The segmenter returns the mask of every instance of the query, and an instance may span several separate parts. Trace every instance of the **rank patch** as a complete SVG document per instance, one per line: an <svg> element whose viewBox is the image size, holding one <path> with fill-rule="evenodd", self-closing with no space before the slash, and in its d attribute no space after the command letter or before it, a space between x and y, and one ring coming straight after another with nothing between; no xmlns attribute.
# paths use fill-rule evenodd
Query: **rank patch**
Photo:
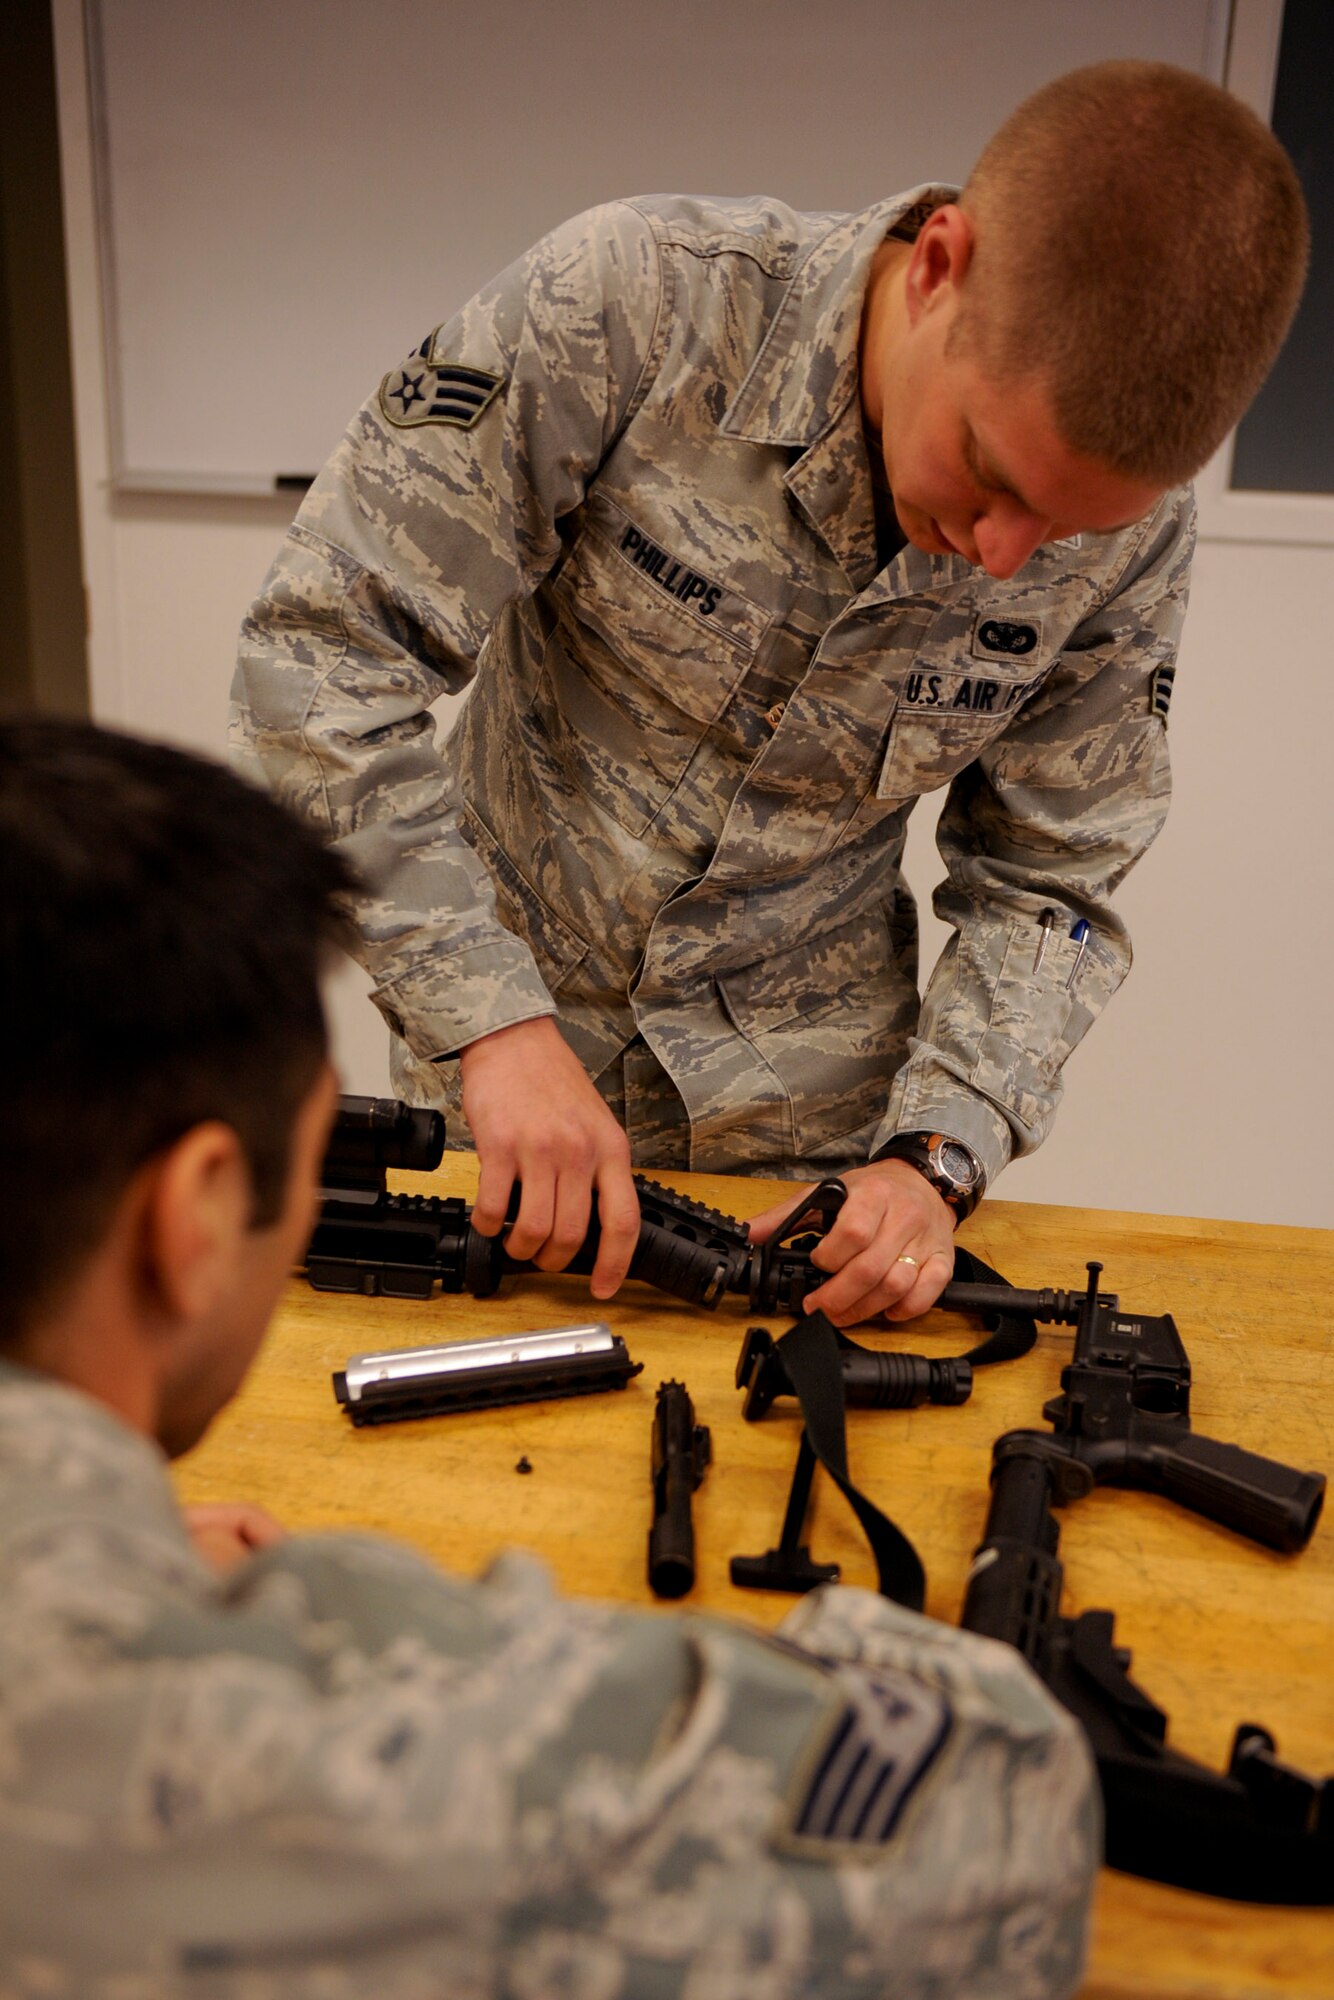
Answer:
<svg viewBox="0 0 1334 2000"><path fill-rule="evenodd" d="M1175 677L1175 665L1168 663L1157 667L1152 675L1150 698L1152 713L1158 716L1166 727Z"/></svg>
<svg viewBox="0 0 1334 2000"><path fill-rule="evenodd" d="M426 339L408 362L385 377L380 387L379 402L383 414L390 423L401 428L438 424L471 430L504 386L505 378L473 366L432 360L434 334Z"/></svg>
<svg viewBox="0 0 1334 2000"><path fill-rule="evenodd" d="M943 1695L907 1674L848 1667L837 1672L847 1700L799 1794L789 1826L790 1835L803 1840L880 1846L890 1838L908 1801L937 1758L949 1733L952 1715Z"/></svg>

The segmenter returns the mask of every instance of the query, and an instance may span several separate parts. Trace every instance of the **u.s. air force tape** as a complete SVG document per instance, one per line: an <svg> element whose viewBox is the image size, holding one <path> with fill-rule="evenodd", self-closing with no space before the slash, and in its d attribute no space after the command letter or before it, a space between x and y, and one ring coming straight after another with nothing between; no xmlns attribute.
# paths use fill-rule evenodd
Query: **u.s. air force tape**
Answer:
<svg viewBox="0 0 1334 2000"><path fill-rule="evenodd" d="M845 1703L798 1785L786 1831L788 1841L878 1846L890 1839L908 1803L940 1753L951 1729L951 1712L944 1695L909 1675L894 1670L847 1666L835 1670Z"/></svg>
<svg viewBox="0 0 1334 2000"><path fill-rule="evenodd" d="M406 364L389 372L379 389L379 404L385 419L397 427L403 428L437 424L471 430L504 386L504 377L475 366L436 358L434 333L425 340Z"/></svg>

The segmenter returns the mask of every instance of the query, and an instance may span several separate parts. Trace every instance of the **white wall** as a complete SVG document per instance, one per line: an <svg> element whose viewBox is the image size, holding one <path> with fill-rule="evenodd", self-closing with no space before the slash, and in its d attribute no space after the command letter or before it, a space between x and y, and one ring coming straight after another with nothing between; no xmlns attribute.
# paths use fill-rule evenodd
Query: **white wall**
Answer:
<svg viewBox="0 0 1334 2000"><path fill-rule="evenodd" d="M600 0L486 0L387 0L374 10L355 0L83 0L98 52L97 122L112 289L119 485L139 490L266 492L277 474L316 470L366 392L366 356L379 373L449 309L565 217L632 188L776 193L804 209L860 208L892 188L965 174L985 133L1033 88L1065 67L1109 57L1147 56L1221 75L1229 0L1133 0L1071 6L1070 0L836 0L820 8L800 0ZM949 45L953 54L947 93L915 89L917 52Z"/></svg>
<svg viewBox="0 0 1334 2000"><path fill-rule="evenodd" d="M1121 895L1138 951L1134 975L1067 1071L1068 1101L1048 1147L1006 1175L1005 1197L1324 1226L1334 1214L1334 1181L1324 1149L1334 1120L1329 1038L1334 955L1329 932L1331 819L1325 761L1334 733L1334 548L1235 543L1202 545L1171 722L1178 791L1166 833ZM108 473L96 254L78 7L56 4L80 471L95 712L101 720L218 752L237 625L281 537L290 506L282 502L113 496ZM347 1088L385 1088L384 1031L353 973L336 994L338 1042ZM927 912L935 858L925 806L910 842L909 873L926 914L924 956L933 956L943 934Z"/></svg>

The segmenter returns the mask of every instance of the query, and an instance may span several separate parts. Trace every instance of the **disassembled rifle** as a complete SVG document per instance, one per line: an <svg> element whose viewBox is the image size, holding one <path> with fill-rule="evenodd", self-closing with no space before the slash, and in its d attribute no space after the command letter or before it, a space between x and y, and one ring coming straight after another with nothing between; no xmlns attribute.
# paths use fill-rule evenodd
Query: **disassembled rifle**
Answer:
<svg viewBox="0 0 1334 2000"><path fill-rule="evenodd" d="M816 1463L824 1465L854 1509L871 1545L883 1593L920 1609L926 1576L912 1542L852 1483L846 1453L846 1407L899 1408L967 1400L974 1366L1026 1352L1038 1321L1077 1328L1060 1393L1043 1407L1052 1432L1010 1431L993 1448L991 1509L969 1576L962 1625L1017 1647L1085 1729L1100 1771L1108 1864L1204 1893L1275 1903L1334 1905L1334 1777L1316 1780L1280 1762L1267 1729L1239 1724L1226 1771L1216 1772L1167 1746L1167 1716L1129 1677L1130 1653L1114 1644L1112 1612L1060 1615L1059 1529L1051 1511L1104 1483L1154 1491L1278 1552L1304 1549L1320 1517L1326 1479L1191 1432L1191 1366L1172 1317L1129 1313L1097 1285L1102 1266L1091 1262L1086 1291L1018 1290L956 1248L956 1279L939 1297L942 1308L983 1313L991 1337L966 1355L937 1360L862 1349L818 1313L804 1314L780 1340L751 1326L737 1367L747 1420L759 1421L782 1396L799 1399L804 1427L779 1546L762 1556L733 1558L734 1583L796 1592L838 1577L837 1565L816 1563L801 1539ZM326 1166L321 1215L305 1258L315 1288L429 1300L435 1289L490 1297L507 1273L533 1268L506 1256L502 1237L482 1237L462 1199L389 1194L385 1169L436 1167L445 1144L442 1118L389 1100L344 1098ZM619 1339L603 1324L352 1359L334 1383L354 1424L614 1386L639 1372ZM820 1275L810 1256L847 1192L831 1180L801 1199L765 1246L751 1246L744 1224L637 1176L642 1227L629 1274L705 1310L736 1294L756 1312L797 1314ZM690 1499L711 1456L683 1385L662 1384L654 1415L651 1559L663 1595L689 1589L695 1569ZM569 1271L590 1272L598 1250L597 1216Z"/></svg>
<svg viewBox="0 0 1334 2000"><path fill-rule="evenodd" d="M1168 1746L1166 1713L1129 1676L1131 1654L1113 1643L1113 1613L1093 1610L1073 1619L1060 1615L1059 1529L1051 1510L1107 1483L1157 1492L1271 1549L1290 1554L1307 1546L1321 1513L1326 1480L1190 1431L1190 1362L1171 1317L1130 1313L1097 1285L1102 1266L1091 1262L1084 1294L957 1282L941 1299L975 1311L1001 1309L1077 1328L1073 1354L1044 1413L1054 1432L1011 1431L994 1445L991 1501L983 1540L973 1558L961 1624L1017 1648L1084 1728L1100 1771L1107 1864L1198 1892L1263 1902L1318 1905L1334 1904L1334 1778L1315 1779L1277 1760L1273 1736L1258 1723L1239 1724L1226 1771L1216 1772ZM817 1563L800 1539L817 1461L825 1466L855 1511L871 1547L882 1592L920 1610L925 1576L912 1543L850 1480L844 1431L846 1361L835 1328L812 1328L813 1313L765 1352L768 1365L782 1365L803 1412L804 1429L780 1544L764 1557L734 1559L732 1581L750 1587L801 1591L837 1575L837 1566ZM754 1343L747 1339L738 1373L743 1386L753 1382ZM763 1414L751 1387L746 1412Z"/></svg>

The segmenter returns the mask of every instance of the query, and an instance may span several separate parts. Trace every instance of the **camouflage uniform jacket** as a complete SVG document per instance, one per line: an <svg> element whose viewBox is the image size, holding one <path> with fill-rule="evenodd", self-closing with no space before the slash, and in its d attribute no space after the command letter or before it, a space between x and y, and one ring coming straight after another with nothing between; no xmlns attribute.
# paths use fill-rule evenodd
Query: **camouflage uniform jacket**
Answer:
<svg viewBox="0 0 1334 2000"><path fill-rule="evenodd" d="M1061 1065L1129 968L1129 941L1107 898L1163 822L1169 792L1164 717L1186 588L1194 515L1182 491L1126 532L1043 547L1010 581L907 547L881 569L858 387L857 338L868 265L887 231L909 236L952 190L929 186L855 216L799 215L775 203L653 198L606 206L557 229L388 374L311 491L243 632L234 733L246 769L329 832L375 887L363 910L364 959L398 1042L396 1079L406 1095L440 1099L438 1060L495 1028L551 1011L594 1078L641 1034L686 1103L692 1168L775 1172L852 1166L898 1129L943 1129L973 1146L991 1175L1044 1137L1059 1098ZM958 929L918 1009L915 909L899 872L907 814L919 794L948 785L937 910ZM441 759L427 705L478 677ZM1076 918L1094 927L1075 991L1068 990ZM1050 904L1059 924L1036 979L1037 916Z"/></svg>
<svg viewBox="0 0 1334 2000"><path fill-rule="evenodd" d="M293 1538L219 1581L191 1551L159 1452L95 1402L40 1375L0 1366L0 2000L483 2000L627 2000L748 2000L895 1994L897 2000L1039 2000L1071 1991L1079 1974L1098 1839L1095 1787L1082 1735L1011 1650L911 1615L863 1591L830 1590L792 1614L789 1643L722 1623L562 1602L532 1558L506 1556L477 1584L453 1580L393 1544L348 1535Z"/></svg>

